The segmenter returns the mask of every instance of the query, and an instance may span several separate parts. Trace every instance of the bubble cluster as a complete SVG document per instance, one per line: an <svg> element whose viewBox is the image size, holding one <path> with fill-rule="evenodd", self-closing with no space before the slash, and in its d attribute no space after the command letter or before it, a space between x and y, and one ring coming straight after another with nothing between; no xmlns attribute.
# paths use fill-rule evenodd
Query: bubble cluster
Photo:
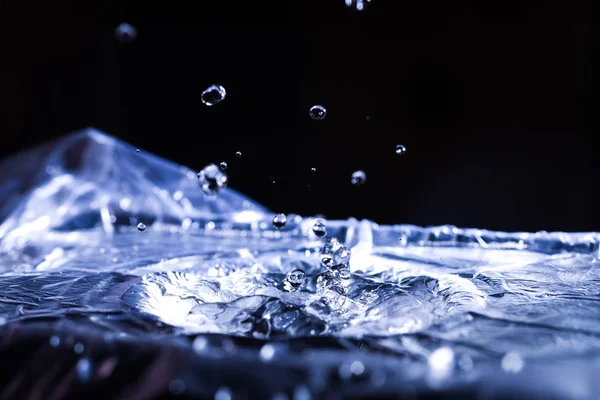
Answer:
<svg viewBox="0 0 600 400"><path fill-rule="evenodd" d="M327 228L323 222L319 221L317 221L313 226L312 230L315 235L320 238L326 236L327 232Z"/></svg>
<svg viewBox="0 0 600 400"><path fill-rule="evenodd" d="M287 273L285 278L283 288L288 291L293 291L298 289L304 284L306 279L306 275L304 271L300 269L295 269Z"/></svg>
<svg viewBox="0 0 600 400"><path fill-rule="evenodd" d="M366 181L366 174L365 172L361 170L356 170L351 176L351 183L354 185L361 185L365 183Z"/></svg>
<svg viewBox="0 0 600 400"><path fill-rule="evenodd" d="M287 218L285 214L281 213L276 215L275 215L272 221L272 225L277 229L279 229L285 226L287 222Z"/></svg>
<svg viewBox="0 0 600 400"><path fill-rule="evenodd" d="M134 41L137 37L137 29L130 24L126 23L120 23L115 30L115 37L118 42L124 44L130 43Z"/></svg>
<svg viewBox="0 0 600 400"><path fill-rule="evenodd" d="M407 150L405 146L401 144L397 144L395 150L396 154L401 155L405 154Z"/></svg>
<svg viewBox="0 0 600 400"><path fill-rule="evenodd" d="M215 195L219 192L226 186L228 182L228 178L226 174L214 164L210 164L203 169L198 173L199 184L203 192L207 195Z"/></svg>
<svg viewBox="0 0 600 400"><path fill-rule="evenodd" d="M137 229L142 232L146 230L146 225L144 223L140 222L137 226Z"/></svg>
<svg viewBox="0 0 600 400"><path fill-rule="evenodd" d="M224 100L226 96L226 92L225 88L219 85L213 84L203 91L201 95L201 99L204 104L208 106L212 106L219 103Z"/></svg>
<svg viewBox="0 0 600 400"><path fill-rule="evenodd" d="M326 117L327 113L326 108L320 105L315 105L310 108L309 113L310 117L314 120L322 120Z"/></svg>

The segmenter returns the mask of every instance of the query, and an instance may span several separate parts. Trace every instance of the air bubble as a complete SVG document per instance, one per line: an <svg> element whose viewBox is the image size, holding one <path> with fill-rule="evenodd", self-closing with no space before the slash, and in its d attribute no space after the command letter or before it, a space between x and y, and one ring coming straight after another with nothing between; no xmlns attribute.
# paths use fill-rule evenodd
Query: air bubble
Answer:
<svg viewBox="0 0 600 400"><path fill-rule="evenodd" d="M201 93L201 99L204 104L208 106L212 106L219 103L224 100L226 96L226 92L225 88L219 85L213 84Z"/></svg>
<svg viewBox="0 0 600 400"><path fill-rule="evenodd" d="M310 108L309 113L310 117L314 120L322 120L326 117L327 113L326 108L320 105L315 105Z"/></svg>
<svg viewBox="0 0 600 400"><path fill-rule="evenodd" d="M146 226L145 224L140 222L137 226L137 229L141 232L146 230Z"/></svg>

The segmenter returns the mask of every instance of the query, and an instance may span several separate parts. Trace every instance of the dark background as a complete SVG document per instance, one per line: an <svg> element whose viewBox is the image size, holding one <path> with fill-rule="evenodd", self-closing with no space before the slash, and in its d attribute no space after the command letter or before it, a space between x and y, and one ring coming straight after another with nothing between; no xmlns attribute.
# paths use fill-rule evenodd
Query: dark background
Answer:
<svg viewBox="0 0 600 400"><path fill-rule="evenodd" d="M325 214L328 218L365 217L383 223L446 224L504 230L600 230L599 192L598 81L600 43L590 2L476 2L412 2L376 0L363 12L352 11L340 0L218 1L0 1L0 154L6 155L73 130L92 126L117 136L141 148L198 170L210 162L228 161L231 185L274 210L308 215ZM227 100L211 108L201 104L200 93L213 82L226 87ZM119 44L114 38L114 29L123 20L137 27L138 39L130 45ZM323 104L329 112L325 121L311 121L307 110L314 104ZM352 187L349 174L361 168L369 175L365 186ZM398 157L394 151L396 143L407 145L407 154ZM241 159L234 158L237 150L244 152Z"/></svg>

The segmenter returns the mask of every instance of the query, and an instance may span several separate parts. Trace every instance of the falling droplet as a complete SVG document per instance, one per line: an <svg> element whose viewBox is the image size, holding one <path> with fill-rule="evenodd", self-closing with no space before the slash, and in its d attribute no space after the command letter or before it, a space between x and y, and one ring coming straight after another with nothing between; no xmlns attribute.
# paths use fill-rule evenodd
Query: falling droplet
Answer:
<svg viewBox="0 0 600 400"><path fill-rule="evenodd" d="M320 105L315 105L310 108L309 113L310 117L314 120L322 120L326 117L327 113L326 108Z"/></svg>
<svg viewBox="0 0 600 400"><path fill-rule="evenodd" d="M137 229L142 232L143 231L145 231L146 227L146 225L145 224L140 222L137 226Z"/></svg>
<svg viewBox="0 0 600 400"><path fill-rule="evenodd" d="M363 10L370 4L371 0L345 0L345 4L349 7L350 7L358 11L362 11Z"/></svg>
<svg viewBox="0 0 600 400"><path fill-rule="evenodd" d="M365 183L366 179L366 174L363 170L358 170L353 173L351 177L351 183L354 185L361 185Z"/></svg>
<svg viewBox="0 0 600 400"><path fill-rule="evenodd" d="M74 346L74 352L77 354L82 354L85 348L83 344L81 343L76 343Z"/></svg>
<svg viewBox="0 0 600 400"><path fill-rule="evenodd" d="M281 213L276 215L275 215L272 222L273 226L277 229L279 229L285 226L287 222L287 218L285 214Z"/></svg>
<svg viewBox="0 0 600 400"><path fill-rule="evenodd" d="M50 340L49 341L51 346L54 347L58 347L60 344L60 338L57 336L51 336Z"/></svg>
<svg viewBox="0 0 600 400"><path fill-rule="evenodd" d="M227 387L220 387L215 394L214 400L231 400L233 394L231 390Z"/></svg>
<svg viewBox="0 0 600 400"><path fill-rule="evenodd" d="M91 361L87 358L81 358L77 363L76 368L77 374L79 378L82 382L86 382L90 379L92 370L92 366Z"/></svg>
<svg viewBox="0 0 600 400"><path fill-rule="evenodd" d="M306 279L306 275L304 271L300 269L295 269L287 273L284 283L284 289L289 290L287 291L292 291L297 289L303 285Z"/></svg>
<svg viewBox="0 0 600 400"><path fill-rule="evenodd" d="M397 144L399 145L396 145L396 149L395 150L396 154L401 155L405 154L407 150L405 146L401 144Z"/></svg>
<svg viewBox="0 0 600 400"><path fill-rule="evenodd" d="M242 153L239 151L238 151L235 153L236 157L240 158L242 157Z"/></svg>
<svg viewBox="0 0 600 400"><path fill-rule="evenodd" d="M273 345L269 344L265 344L261 349L259 353L261 360L267 362L271 360L275 354L275 349Z"/></svg>
<svg viewBox="0 0 600 400"><path fill-rule="evenodd" d="M140 149L136 149L136 152L139 153L140 151Z"/></svg>
<svg viewBox="0 0 600 400"><path fill-rule="evenodd" d="M123 44L127 44L133 42L137 36L137 32L136 28L131 25L127 23L120 23L115 30L115 37L117 41Z"/></svg>
<svg viewBox="0 0 600 400"><path fill-rule="evenodd" d="M312 167L314 168L311 168L311 172L316 172L316 168Z"/></svg>
<svg viewBox="0 0 600 400"><path fill-rule="evenodd" d="M215 195L223 189L228 183L228 178L226 174L222 171L214 164L210 164L201 170L198 174L199 183L202 190L206 195Z"/></svg>
<svg viewBox="0 0 600 400"><path fill-rule="evenodd" d="M337 238L333 237L328 239L322 251L322 256L321 261L324 266L330 268L348 264L350 260L351 254L350 249L339 242Z"/></svg>
<svg viewBox="0 0 600 400"><path fill-rule="evenodd" d="M220 165L221 170L225 171L227 169L228 165L226 162L221 162Z"/></svg>
<svg viewBox="0 0 600 400"><path fill-rule="evenodd" d="M327 235L327 228L323 222L319 221L317 221L314 225L312 229L313 233L318 237L321 238Z"/></svg>
<svg viewBox="0 0 600 400"><path fill-rule="evenodd" d="M214 84L210 86L205 90L201 93L201 99L204 104L208 106L212 106L219 103L224 100L226 96L226 92L225 88L219 85Z"/></svg>

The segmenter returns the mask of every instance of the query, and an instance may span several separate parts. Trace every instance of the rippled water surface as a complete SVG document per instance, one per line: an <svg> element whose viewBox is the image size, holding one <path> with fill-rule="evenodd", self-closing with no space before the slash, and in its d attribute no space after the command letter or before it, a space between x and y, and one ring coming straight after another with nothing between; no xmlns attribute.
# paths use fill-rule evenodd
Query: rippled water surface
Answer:
<svg viewBox="0 0 600 400"><path fill-rule="evenodd" d="M407 376L424 381L431 387L474 379L489 368L497 368L500 374L526 376L528 368L576 360L596 360L600 344L598 233L504 233L444 226L429 228L378 225L367 220L325 221L328 237L320 238L312 231L317 219L288 215L286 225L277 230L271 223L275 214L228 188L213 197L204 195L195 172L147 154L90 129L6 161L0 167L0 219L0 321L6 326L22 321L82 318L104 330L123 336L188 336L196 353L225 348L223 337L243 337L274 343L274 347L254 351L264 362L288 353L290 340L306 339L305 356L320 347L312 338L332 338L347 349L334 365L343 380L369 373L371 385L382 386L388 376L362 356L380 354L411 365ZM322 287L317 282L326 269L320 261L327 238L335 238L351 251L349 279L338 280L342 288ZM571 379L553 392L578 399L599 393L596 383ZM297 268L305 272L306 280L298 286L286 285L286 275ZM317 383L306 381L310 393ZM133 323L145 329L129 329ZM147 227L138 231L139 222Z"/></svg>

